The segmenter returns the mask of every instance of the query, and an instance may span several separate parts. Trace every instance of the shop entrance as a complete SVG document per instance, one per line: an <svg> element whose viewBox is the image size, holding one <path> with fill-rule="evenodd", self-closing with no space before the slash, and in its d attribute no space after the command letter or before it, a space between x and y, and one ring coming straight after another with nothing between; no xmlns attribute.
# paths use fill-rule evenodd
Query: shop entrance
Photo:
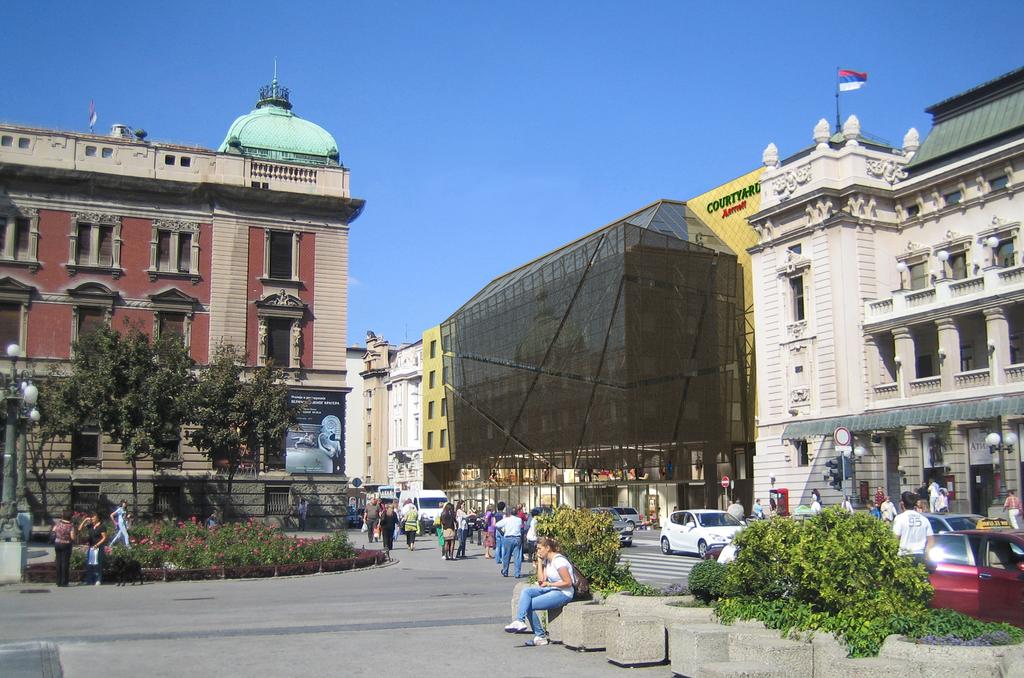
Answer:
<svg viewBox="0 0 1024 678"><path fill-rule="evenodd" d="M884 439L885 449L885 457L886 491L894 504L898 504L900 500L901 491L901 477L899 471L899 448L897 440L894 437L888 436Z"/></svg>
<svg viewBox="0 0 1024 678"><path fill-rule="evenodd" d="M988 511L993 499L993 472L991 464L984 465L971 465L970 470L971 508L972 513L988 517Z"/></svg>

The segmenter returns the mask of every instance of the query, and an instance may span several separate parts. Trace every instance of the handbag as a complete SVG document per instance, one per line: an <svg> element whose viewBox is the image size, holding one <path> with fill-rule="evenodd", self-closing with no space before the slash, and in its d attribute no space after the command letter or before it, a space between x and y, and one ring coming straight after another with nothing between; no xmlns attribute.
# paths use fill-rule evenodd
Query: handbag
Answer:
<svg viewBox="0 0 1024 678"><path fill-rule="evenodd" d="M99 549L96 547L89 547L87 555L87 565L91 565L94 566L99 564Z"/></svg>
<svg viewBox="0 0 1024 678"><path fill-rule="evenodd" d="M364 521L361 526L361 532L365 533L368 531L368 527L366 522Z"/></svg>

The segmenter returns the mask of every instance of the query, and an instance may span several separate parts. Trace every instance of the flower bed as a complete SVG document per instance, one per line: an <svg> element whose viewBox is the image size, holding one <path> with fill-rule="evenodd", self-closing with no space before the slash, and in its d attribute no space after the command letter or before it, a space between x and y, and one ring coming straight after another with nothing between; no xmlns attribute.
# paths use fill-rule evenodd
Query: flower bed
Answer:
<svg viewBox="0 0 1024 678"><path fill-rule="evenodd" d="M226 525L208 529L194 519L190 522L145 524L133 526L130 550L121 545L107 550L104 566L104 581L118 580L120 573L141 570L142 579L152 581L171 581L304 575L365 567L383 562L385 556L379 551L356 550L341 532L321 539L294 538L284 534L280 529L251 521ZM29 565L24 580L35 583L56 581L55 563ZM72 555L71 581L80 581L84 568L84 551L78 548Z"/></svg>

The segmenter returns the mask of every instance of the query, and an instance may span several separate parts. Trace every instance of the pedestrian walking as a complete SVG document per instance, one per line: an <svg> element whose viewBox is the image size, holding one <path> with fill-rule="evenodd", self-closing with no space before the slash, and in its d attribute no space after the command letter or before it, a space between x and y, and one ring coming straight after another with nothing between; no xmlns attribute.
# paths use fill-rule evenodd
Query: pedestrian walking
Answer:
<svg viewBox="0 0 1024 678"><path fill-rule="evenodd" d="M419 526L419 519L418 512L414 505L410 503L404 514L403 523L406 537L408 551L413 551Z"/></svg>
<svg viewBox="0 0 1024 678"><path fill-rule="evenodd" d="M540 537L537 546L537 585L524 589L520 595L517 618L504 628L509 633L520 633L532 630L534 638L525 644L532 646L548 645L550 641L537 613L542 610L550 610L562 608L573 599L576 582L573 572L573 567L566 557L559 552L559 547L556 541L549 537Z"/></svg>
<svg viewBox="0 0 1024 678"><path fill-rule="evenodd" d="M457 558L464 558L466 554L466 542L469 529L469 517L464 508L464 501L459 501L456 508L456 538L458 546L455 556Z"/></svg>
<svg viewBox="0 0 1024 678"><path fill-rule="evenodd" d="M129 536L128 532L130 516L127 512L127 500L122 500L115 510L110 514L110 518L114 525L117 532L109 544L111 548L115 545L119 539L122 540L126 548L130 549Z"/></svg>
<svg viewBox="0 0 1024 678"><path fill-rule="evenodd" d="M497 508L494 518L495 524L494 536L495 534L495 558L500 567L504 561L504 540L502 532L497 526L500 521L505 517L506 505L505 501L498 501Z"/></svg>
<svg viewBox="0 0 1024 678"><path fill-rule="evenodd" d="M879 507L880 514L882 519L889 523L893 522L897 515L897 510L895 506L888 495L883 495L883 500Z"/></svg>
<svg viewBox="0 0 1024 678"><path fill-rule="evenodd" d="M364 512L364 523L367 527L367 533L368 543L373 543L375 540L375 531L377 530L380 516L380 504L375 496L366 506Z"/></svg>
<svg viewBox="0 0 1024 678"><path fill-rule="evenodd" d="M879 508L874 501L869 501L868 511L871 516L877 519L881 520L882 516Z"/></svg>
<svg viewBox="0 0 1024 678"><path fill-rule="evenodd" d="M819 491L815 489L811 491L812 502L810 507L813 514L819 514L822 510L822 505Z"/></svg>
<svg viewBox="0 0 1024 678"><path fill-rule="evenodd" d="M849 495L845 495L843 501L841 505L842 510L850 514L854 514L854 508L850 499Z"/></svg>
<svg viewBox="0 0 1024 678"><path fill-rule="evenodd" d="M514 511L510 512L496 523L496 528L502 535L503 548L502 552L501 573L504 578L509 576L510 564L514 563L515 578L521 578L522 557L523 521Z"/></svg>
<svg viewBox="0 0 1024 678"><path fill-rule="evenodd" d="M400 522L399 516L396 512L393 504L388 504L379 520L380 528L384 552L389 553L394 547L394 536Z"/></svg>
<svg viewBox="0 0 1024 678"><path fill-rule="evenodd" d="M1021 500L1016 494L1015 490L1009 489L1007 492L1007 497L1004 503L1004 508L1007 512L1009 522L1014 529L1019 529L1022 506Z"/></svg>
<svg viewBox="0 0 1024 678"><path fill-rule="evenodd" d="M441 512L440 519L443 540L442 549L443 556L445 560L455 560L455 546L457 523L456 512L452 502L447 502Z"/></svg>
<svg viewBox="0 0 1024 678"><path fill-rule="evenodd" d="M496 539L495 528L494 526L496 522L494 509L494 505L488 505L483 520L483 524L485 556L486 559L491 559L495 557Z"/></svg>
<svg viewBox="0 0 1024 678"><path fill-rule="evenodd" d="M922 504L926 507L926 503L911 492L903 492L902 501L905 511L895 518L892 528L893 532L899 539L899 555L906 555L912 557L917 563L924 563L924 555L928 540L933 534L931 524L919 511Z"/></svg>
<svg viewBox="0 0 1024 678"><path fill-rule="evenodd" d="M67 587L69 583L70 563L72 548L77 536L77 532L74 525L71 521L71 514L70 510L64 510L60 518L56 520L51 531L50 539L54 546L57 571L57 587Z"/></svg>
<svg viewBox="0 0 1024 678"><path fill-rule="evenodd" d="M940 487L938 494L935 501L935 506L936 512L941 514L948 513L948 493L946 488Z"/></svg>
<svg viewBox="0 0 1024 678"><path fill-rule="evenodd" d="M308 504L307 499L302 498L298 505L297 512L299 528L300 531L305 531L307 526Z"/></svg>
<svg viewBox="0 0 1024 678"><path fill-rule="evenodd" d="M537 532L537 522L541 514L541 510L538 506L531 510L528 522L526 526L526 534L523 549L523 561L528 559L532 562L536 555L536 549L538 537Z"/></svg>
<svg viewBox="0 0 1024 678"><path fill-rule="evenodd" d="M98 510L96 510L80 524L78 530L82 535L87 547L86 558L86 571L84 584L100 586L102 579L102 569L104 558L104 552L107 545L108 535Z"/></svg>
<svg viewBox="0 0 1024 678"><path fill-rule="evenodd" d="M885 500L887 495L883 487L879 486L876 489L874 496L874 502L876 506L880 507Z"/></svg>

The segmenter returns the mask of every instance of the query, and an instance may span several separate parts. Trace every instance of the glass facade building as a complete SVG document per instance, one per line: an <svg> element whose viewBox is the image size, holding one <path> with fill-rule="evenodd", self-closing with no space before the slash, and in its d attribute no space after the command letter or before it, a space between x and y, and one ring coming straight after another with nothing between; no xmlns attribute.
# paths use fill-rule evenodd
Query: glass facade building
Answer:
<svg viewBox="0 0 1024 678"><path fill-rule="evenodd" d="M664 516L672 507L716 507L722 502L721 476L738 480L732 491L748 497L750 420L745 386L742 277L734 254L688 241L694 217L682 202L660 201L492 281L441 325L445 389L448 401L449 461L433 465L433 475L455 497L543 504L628 505Z"/></svg>

